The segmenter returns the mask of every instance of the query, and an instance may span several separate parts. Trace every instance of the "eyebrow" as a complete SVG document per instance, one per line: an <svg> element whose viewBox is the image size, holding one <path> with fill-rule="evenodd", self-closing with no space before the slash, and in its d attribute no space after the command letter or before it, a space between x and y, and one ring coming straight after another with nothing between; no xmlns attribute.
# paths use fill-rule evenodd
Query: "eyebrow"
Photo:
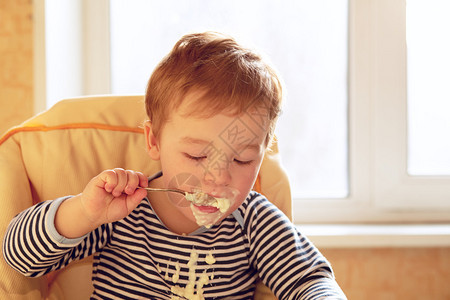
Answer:
<svg viewBox="0 0 450 300"><path fill-rule="evenodd" d="M180 139L182 143L191 144L206 145L210 143L211 142L201 139L200 139L189 137L184 137Z"/></svg>
<svg viewBox="0 0 450 300"><path fill-rule="evenodd" d="M212 143L212 142L206 140L190 137L186 136L186 137L181 138L181 142L186 144L190 144L201 145L206 146ZM235 149L239 151L237 152L240 152L245 149L248 149L253 150L259 152L261 149L261 145L257 144L250 144L246 145L243 145L237 149Z"/></svg>

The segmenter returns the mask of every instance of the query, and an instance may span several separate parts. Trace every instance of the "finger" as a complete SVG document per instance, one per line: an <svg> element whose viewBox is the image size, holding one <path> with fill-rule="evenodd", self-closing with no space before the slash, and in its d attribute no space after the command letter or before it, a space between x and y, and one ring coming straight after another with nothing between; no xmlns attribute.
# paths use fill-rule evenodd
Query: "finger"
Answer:
<svg viewBox="0 0 450 300"><path fill-rule="evenodd" d="M106 192L110 193L113 191L117 184L117 178L116 173L112 170L106 170L102 172L99 177L101 181L101 185L100 187L105 189Z"/></svg>
<svg viewBox="0 0 450 300"><path fill-rule="evenodd" d="M120 197L124 191L125 188L127 184L127 178L128 178L127 174L125 170L120 168L117 168L113 169L113 170L116 175L117 181L117 182L116 186L114 188L111 193L114 197Z"/></svg>
<svg viewBox="0 0 450 300"><path fill-rule="evenodd" d="M139 186L144 187L148 187L148 177L143 174L144 173L138 172L137 173L139 180Z"/></svg>
<svg viewBox="0 0 450 300"><path fill-rule="evenodd" d="M127 170L126 172L127 176L127 184L125 188L125 193L129 195L133 194L140 183L140 180L138 175L137 172L131 170Z"/></svg>

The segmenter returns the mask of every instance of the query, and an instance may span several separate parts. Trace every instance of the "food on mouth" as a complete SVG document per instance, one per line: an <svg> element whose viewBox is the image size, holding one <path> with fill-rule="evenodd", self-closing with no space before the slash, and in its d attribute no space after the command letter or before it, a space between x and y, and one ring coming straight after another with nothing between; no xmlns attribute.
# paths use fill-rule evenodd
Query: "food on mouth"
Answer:
<svg viewBox="0 0 450 300"><path fill-rule="evenodd" d="M209 228L221 218L223 214L227 212L231 205L231 200L228 198L219 198L213 197L208 194L198 190L191 193L186 193L185 199L191 202L191 209L198 225L204 227Z"/></svg>
<svg viewBox="0 0 450 300"><path fill-rule="evenodd" d="M208 194L201 191L195 191L192 193L186 193L185 199L189 201L198 206L209 206L217 208L221 211L220 212L224 213L229 209L230 205L230 199L226 198L218 198L208 195Z"/></svg>

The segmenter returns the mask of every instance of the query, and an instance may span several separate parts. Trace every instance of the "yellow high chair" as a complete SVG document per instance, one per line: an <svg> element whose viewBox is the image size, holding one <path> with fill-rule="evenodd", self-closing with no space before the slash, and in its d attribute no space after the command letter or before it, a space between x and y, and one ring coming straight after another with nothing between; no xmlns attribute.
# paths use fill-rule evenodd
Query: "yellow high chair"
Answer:
<svg viewBox="0 0 450 300"><path fill-rule="evenodd" d="M67 195L74 195L81 192L89 180L103 170L117 167L142 171L147 177L160 170L159 163L151 161L147 156L142 126L146 118L143 100L143 96L96 96L70 99L61 101L50 109L9 130L0 140L0 237L2 241L6 229L12 218L21 211L39 202ZM92 257L73 263L61 270L40 278L27 278L19 274L6 264L2 253L0 261L0 299L43 299L66 300L88 299L92 291L91 277L92 265ZM277 145L273 144L272 151L266 154L254 189L264 194L291 219L291 197L287 176L279 165ZM264 286L259 283L254 299L275 299L274 295Z"/></svg>

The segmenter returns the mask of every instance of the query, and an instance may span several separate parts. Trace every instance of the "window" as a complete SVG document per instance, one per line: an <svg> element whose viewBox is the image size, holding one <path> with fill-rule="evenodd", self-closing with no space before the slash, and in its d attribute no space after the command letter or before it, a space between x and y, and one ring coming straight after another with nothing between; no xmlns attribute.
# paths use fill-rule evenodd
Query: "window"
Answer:
<svg viewBox="0 0 450 300"><path fill-rule="evenodd" d="M112 0L110 4L111 18L111 56L112 94L143 93L149 76L156 65L182 35L188 32L214 30L231 34L265 53L279 71L285 82L288 94L276 133L280 143L280 150L291 180L296 183L291 187L294 198L345 198L348 193L347 156L347 32L348 6L346 0L290 1L255 0L218 2L203 0L182 1L178 0L156 1L138 0L130 1Z"/></svg>
<svg viewBox="0 0 450 300"><path fill-rule="evenodd" d="M36 99L45 99L46 103L36 105L41 109L50 107L58 101L65 98L86 95L111 93L110 76L109 13L108 6L109 0L98 0L94 1L74 0L61 1L57 0L35 0L34 4L35 32L35 79L37 88Z"/></svg>
<svg viewBox="0 0 450 300"><path fill-rule="evenodd" d="M408 173L412 175L423 175L427 176L444 175L450 175L450 129L450 92L447 87L450 80L450 40L449 36L450 20L447 15L450 10L450 2L437 0L430 1L407 0L407 59L408 63L407 67L408 127Z"/></svg>
<svg viewBox="0 0 450 300"><path fill-rule="evenodd" d="M415 212L435 212L437 216L442 212L441 218L447 213L450 206L450 177L437 174L433 176L413 176L408 173L408 132L413 132L412 126L408 127L407 107L413 108L407 98L409 90L410 100L417 99L418 94L412 93L412 89L408 89L408 83L410 88L414 88L412 82L407 82L407 70L414 71L414 56L408 62L406 54L417 49L414 44L406 45L406 11L410 21L415 19L412 12L407 10L408 5L422 3L437 16L444 7L440 7L428 1L395 1L394 5L389 5L390 12L383 15L383 25L379 24L376 34L377 44L375 51L377 65L375 70L374 93L376 100L375 112L380 119L375 130L375 139L379 140L376 153L376 189L378 193L377 204L386 209ZM408 36L412 37L420 33L411 28L412 23L408 23L410 31ZM441 127L439 131L449 133L449 127ZM379 3L379 9L388 10L384 5ZM420 17L422 22L426 11L422 11ZM437 74L429 74L429 77L438 78ZM448 111L448 106L440 108ZM419 101L428 101L429 97L426 98ZM408 72L411 75L418 72ZM410 119L410 125L414 119ZM425 144L429 142L421 141ZM429 59L425 57L421 59Z"/></svg>
<svg viewBox="0 0 450 300"><path fill-rule="evenodd" d="M442 84L443 91L434 95L426 93L426 100L421 95L420 84L429 92L424 79L417 76L423 72L416 72L423 60L414 38L421 38L414 28L414 6L425 2L425 7L418 10L422 19L426 10L439 11L437 5L444 2L412 0L395 0L391 1L359 0L340 1L284 0L274 5L272 1L241 1L237 4L196 0L190 1L132 1L102 0L92 2L72 0L78 4L78 24L84 24L80 40L83 49L79 55L82 68L78 90L73 96L92 93L143 93L146 81L154 66L180 36L190 30L213 29L226 32L249 41L267 53L285 80L288 92L283 114L277 132L293 189L295 221L300 223L317 222L404 222L449 221L450 203L449 144L448 97ZM429 109L430 121L426 122L430 126L423 130L424 108ZM141 26L147 30L140 34L134 30L126 29L125 22L136 28ZM438 78L448 83L448 66ZM152 9L137 9L136 5L150 5ZM134 64L130 56L143 57ZM437 71L431 71L425 79L433 78ZM440 29L448 31L449 25L440 24ZM438 36L442 42L448 34L443 33ZM448 52L443 50L442 67ZM187 19L191 20L189 29L183 21ZM440 81L432 81L434 91ZM48 91L56 84L47 82ZM448 40L439 47L446 49ZM136 44L144 40L149 44ZM422 159L432 157L435 161ZM47 0L46 5L56 0Z"/></svg>

